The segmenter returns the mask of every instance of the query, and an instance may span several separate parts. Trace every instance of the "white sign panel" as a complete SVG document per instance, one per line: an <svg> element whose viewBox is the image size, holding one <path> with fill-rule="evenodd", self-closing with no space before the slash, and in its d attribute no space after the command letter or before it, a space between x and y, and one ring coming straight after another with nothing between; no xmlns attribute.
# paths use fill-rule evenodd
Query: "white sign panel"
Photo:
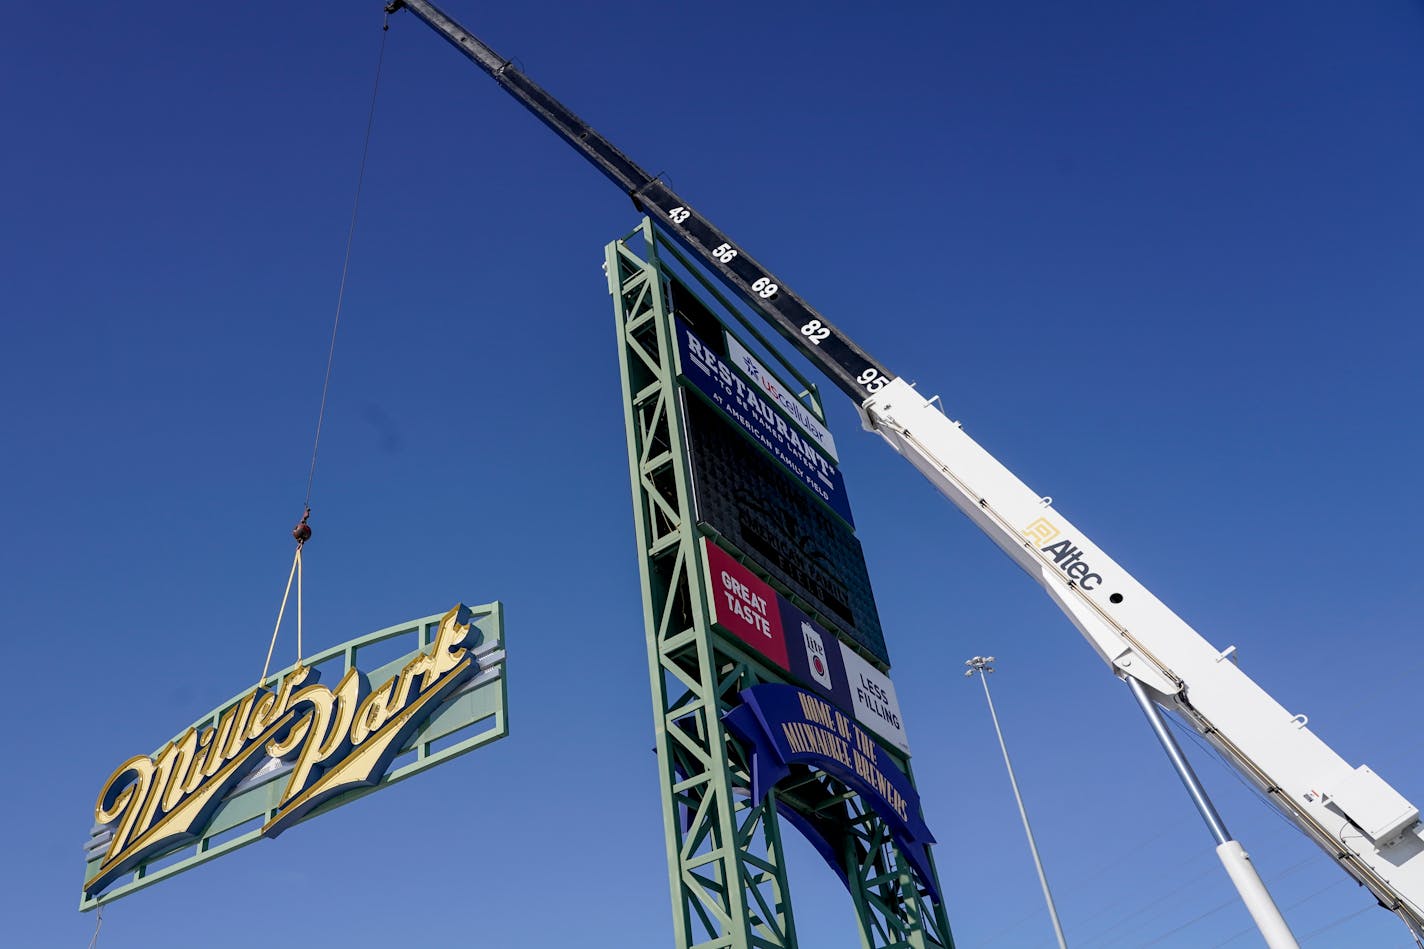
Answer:
<svg viewBox="0 0 1424 949"><path fill-rule="evenodd" d="M843 643L839 643L851 694L853 712L857 721L908 754L909 746L894 686L890 679L876 669Z"/></svg>
<svg viewBox="0 0 1424 949"><path fill-rule="evenodd" d="M747 376L756 389L782 409L796 425L834 460L838 460L832 435L808 407L788 391L776 377L728 332L726 336L729 361Z"/></svg>

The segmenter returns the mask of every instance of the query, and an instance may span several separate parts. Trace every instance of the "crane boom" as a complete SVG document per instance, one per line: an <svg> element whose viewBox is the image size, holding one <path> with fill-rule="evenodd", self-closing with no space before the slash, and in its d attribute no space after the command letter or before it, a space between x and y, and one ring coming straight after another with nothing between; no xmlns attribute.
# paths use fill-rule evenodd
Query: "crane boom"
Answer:
<svg viewBox="0 0 1424 949"><path fill-rule="evenodd" d="M637 207L661 223L664 229L759 311L779 333L799 347L807 357L857 404L889 383L894 376L673 191L665 182L649 174L512 64L426 0L396 0L387 6L388 13L406 8L497 81L510 94L630 196Z"/></svg>
<svg viewBox="0 0 1424 949"><path fill-rule="evenodd" d="M1417 809L1367 766L1353 767L1309 730L1304 715L1292 715L1236 666L1232 648L1217 650L1059 513L1050 500L1033 491L912 386L892 374L662 182L645 171L523 73L426 0L394 0L386 10L408 9L463 53L630 196L636 205L731 287L857 404L865 427L881 435L1048 593L1118 677L1138 683L1156 704L1175 712L1216 748L1293 823L1409 927L1416 940L1424 947L1424 834Z"/></svg>

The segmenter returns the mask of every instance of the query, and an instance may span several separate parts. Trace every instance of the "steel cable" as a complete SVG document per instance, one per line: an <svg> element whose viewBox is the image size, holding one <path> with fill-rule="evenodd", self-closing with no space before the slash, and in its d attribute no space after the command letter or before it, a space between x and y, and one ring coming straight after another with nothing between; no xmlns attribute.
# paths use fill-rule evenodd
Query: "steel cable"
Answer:
<svg viewBox="0 0 1424 949"><path fill-rule="evenodd" d="M382 37L369 108L357 181L350 219L325 372L306 492L305 506L309 509L319 446L334 359L334 354L352 250L374 121L384 55L389 28L388 13L382 27Z"/></svg>

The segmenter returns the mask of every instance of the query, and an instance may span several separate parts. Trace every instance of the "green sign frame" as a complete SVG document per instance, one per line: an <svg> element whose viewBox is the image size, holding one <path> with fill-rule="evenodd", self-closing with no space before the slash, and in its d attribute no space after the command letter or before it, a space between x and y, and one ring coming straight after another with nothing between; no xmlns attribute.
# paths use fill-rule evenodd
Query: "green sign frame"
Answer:
<svg viewBox="0 0 1424 949"><path fill-rule="evenodd" d="M276 673L209 712L153 754L136 756L119 767L98 797L95 826L85 847L86 868L79 910L90 910L242 847L497 740L509 733L502 604L496 602L423 617L379 630L325 650Z"/></svg>

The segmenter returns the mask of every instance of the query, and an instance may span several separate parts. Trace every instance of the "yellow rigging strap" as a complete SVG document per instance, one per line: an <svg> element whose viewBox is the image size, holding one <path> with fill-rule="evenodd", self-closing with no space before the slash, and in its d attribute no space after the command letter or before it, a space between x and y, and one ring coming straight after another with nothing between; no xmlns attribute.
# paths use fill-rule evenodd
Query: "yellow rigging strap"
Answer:
<svg viewBox="0 0 1424 949"><path fill-rule="evenodd" d="M297 665L301 666L302 654L302 553L305 542L311 535L311 530L307 523L310 513L308 508L301 521L292 532L297 542L292 564L282 598L268 651L261 676L258 681L259 686L267 677L278 635L289 599L294 578L297 586Z"/></svg>

